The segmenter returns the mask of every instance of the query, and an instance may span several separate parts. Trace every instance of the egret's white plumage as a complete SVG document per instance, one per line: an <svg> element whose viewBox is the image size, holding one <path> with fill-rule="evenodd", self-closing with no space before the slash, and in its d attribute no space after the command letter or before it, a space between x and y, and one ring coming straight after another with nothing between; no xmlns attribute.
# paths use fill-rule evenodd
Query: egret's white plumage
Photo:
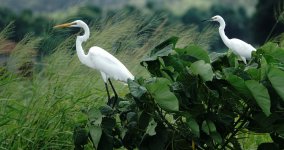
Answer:
<svg viewBox="0 0 284 150"><path fill-rule="evenodd" d="M226 46L233 51L234 54L239 55L244 62L246 64L247 64L246 59L251 59L251 52L256 50L253 46L239 39L234 38L230 39L225 35L225 27L226 25L224 19L220 16L218 15L213 17L208 21L215 21L219 22L220 26L219 29L219 33L221 37L221 38Z"/></svg>
<svg viewBox="0 0 284 150"><path fill-rule="evenodd" d="M101 72L104 82L107 82L108 77L109 78L113 78L114 80L118 80L123 82L127 82L128 79L134 79L134 77L124 65L117 59L112 55L103 49L99 47L93 46L95 47L90 48L89 52L86 56L90 58L90 63L86 63L86 65L90 67L98 70Z"/></svg>
<svg viewBox="0 0 284 150"><path fill-rule="evenodd" d="M99 70L105 83L108 96L109 100L110 98L107 86L107 81L109 81L116 97L117 99L117 96L112 84L109 78L125 82L129 79L134 80L134 77L129 71L119 60L109 53L100 47L94 46L90 48L88 53L86 55L82 47L82 43L86 41L89 37L90 36L90 32L89 28L86 23L80 20L77 20L70 23L67 23L55 26L55 28L72 27L78 27L83 29L84 30L84 34L80 36L77 36L76 43L76 49L79 60L85 65L91 68Z"/></svg>

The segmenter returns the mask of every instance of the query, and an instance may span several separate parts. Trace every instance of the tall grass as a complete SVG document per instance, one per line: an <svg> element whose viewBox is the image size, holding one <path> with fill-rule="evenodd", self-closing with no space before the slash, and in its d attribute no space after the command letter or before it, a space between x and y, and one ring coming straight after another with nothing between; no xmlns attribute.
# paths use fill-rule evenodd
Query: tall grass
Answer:
<svg viewBox="0 0 284 150"><path fill-rule="evenodd" d="M73 145L72 136L74 127L86 119L81 111L85 108L92 107L98 107L105 104L107 100L103 82L100 77L99 73L82 65L79 61L75 53L74 46L75 36L71 36L65 40L54 49L52 54L40 61L36 61L35 52L41 45L42 39L34 37L28 34L22 41L17 44L5 65L1 66L0 73L0 149L72 149ZM147 74L139 64L141 58L152 48L160 42L174 35L179 35L181 38L179 45L184 46L190 43L204 43L205 49L210 38L213 34L209 28L203 33L197 32L194 27L186 27L174 24L168 25L166 20L158 16L152 16L146 19L137 14L131 15L127 15L123 13L118 13L117 15L100 20L92 25L91 30L91 36L84 46L87 51L91 46L96 45L108 50L121 60L135 76L147 76ZM13 29L9 25L0 32L0 50ZM128 91L128 87L115 81L115 86L118 91L119 96L124 96ZM23 75L20 68L27 65L27 63L31 64L26 67L31 73L27 75ZM57 35L51 34L49 36L56 38Z"/></svg>

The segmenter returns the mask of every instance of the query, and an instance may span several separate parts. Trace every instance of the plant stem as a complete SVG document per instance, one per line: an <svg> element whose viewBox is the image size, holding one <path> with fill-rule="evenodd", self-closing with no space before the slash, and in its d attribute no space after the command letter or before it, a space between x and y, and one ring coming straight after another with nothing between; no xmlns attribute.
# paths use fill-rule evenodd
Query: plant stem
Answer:
<svg viewBox="0 0 284 150"><path fill-rule="evenodd" d="M179 134L183 139L191 145L192 141L193 140L188 139L186 135L182 134L184 133L174 127L171 123L168 122L168 119L167 121L163 114L161 110L158 109L160 108L156 108L156 112L157 111L159 116L160 116L162 122L166 124L168 127L169 128L173 130L175 134L176 133ZM198 145L194 145L197 147L198 147Z"/></svg>
<svg viewBox="0 0 284 150"><path fill-rule="evenodd" d="M238 133L241 128L243 128L244 124L245 126L246 121L244 120L243 122L241 122L243 119L246 115L248 112L249 108L247 107L246 106L245 111L241 117L236 121L234 126L236 127L240 122L242 123L233 131L233 132L226 141L223 145L221 149L225 149L225 148L229 143L231 139L232 138Z"/></svg>
<svg viewBox="0 0 284 150"><path fill-rule="evenodd" d="M279 21L277 20L275 24L273 26L265 41L265 43L268 41L271 36L273 31L274 31Z"/></svg>

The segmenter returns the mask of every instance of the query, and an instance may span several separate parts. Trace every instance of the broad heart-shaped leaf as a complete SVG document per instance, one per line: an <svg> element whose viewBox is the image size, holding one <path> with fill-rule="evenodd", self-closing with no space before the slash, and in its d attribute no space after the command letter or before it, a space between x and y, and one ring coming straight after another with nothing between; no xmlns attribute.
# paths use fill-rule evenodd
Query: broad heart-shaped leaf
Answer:
<svg viewBox="0 0 284 150"><path fill-rule="evenodd" d="M202 131L206 133L208 135L210 135L210 132L216 132L216 128L213 122L209 120L204 120L202 124Z"/></svg>
<svg viewBox="0 0 284 150"><path fill-rule="evenodd" d="M178 40L178 37L172 36L174 37L171 37L163 42L161 43L152 50L151 49L151 54L155 54L156 53L162 49L164 49L164 48L169 46L169 45L173 46L171 47L174 48Z"/></svg>
<svg viewBox="0 0 284 150"><path fill-rule="evenodd" d="M195 119L191 117L187 118L187 123L191 130L193 134L197 136L198 137L200 137L200 131L199 126Z"/></svg>
<svg viewBox="0 0 284 150"><path fill-rule="evenodd" d="M260 48L261 49L262 49L266 58L268 57L272 57L273 59L278 61L284 63L284 49L278 46L278 44L269 42L267 43ZM267 59L267 60L269 64L269 59Z"/></svg>
<svg viewBox="0 0 284 150"><path fill-rule="evenodd" d="M270 98L268 91L263 85L254 80L246 80L245 83L247 87L253 96L259 106L265 114L267 116L269 116L271 114L270 109L271 105Z"/></svg>
<svg viewBox="0 0 284 150"><path fill-rule="evenodd" d="M89 110L88 113L88 118L90 122L91 125L97 125L99 126L101 124L102 120L102 115L99 109L93 108Z"/></svg>
<svg viewBox="0 0 284 150"><path fill-rule="evenodd" d="M154 80L146 85L147 90L148 90L154 99L155 102L163 109L169 111L178 111L179 109L179 104L178 100L174 94L170 91L169 85L171 84L169 80L165 78L154 78Z"/></svg>
<svg viewBox="0 0 284 150"><path fill-rule="evenodd" d="M134 97L139 98L145 93L146 93L147 89L144 87L140 85L134 81L129 79L127 82L128 82L128 85L130 92Z"/></svg>
<svg viewBox="0 0 284 150"><path fill-rule="evenodd" d="M212 137L212 138L216 143L221 144L222 143L222 139L221 135L217 132L212 132L210 136Z"/></svg>
<svg viewBox="0 0 284 150"><path fill-rule="evenodd" d="M250 75L250 76L252 80L257 80L257 81L261 80L261 69L254 68L250 68L245 71Z"/></svg>
<svg viewBox="0 0 284 150"><path fill-rule="evenodd" d="M222 59L223 57L227 55L227 53L221 53L213 52L209 54L209 59L210 57L211 62L214 62L218 60L218 59Z"/></svg>
<svg viewBox="0 0 284 150"><path fill-rule="evenodd" d="M87 130L83 127L79 126L76 126L73 133L73 139L75 147L76 150L77 147L81 147L87 144L88 142L88 134Z"/></svg>
<svg viewBox="0 0 284 150"><path fill-rule="evenodd" d="M205 62L204 60L201 60L197 61L191 64L190 69L191 70L193 74L198 75L200 75L203 80L206 81L212 81L213 77L213 73L212 68L210 64L206 63Z"/></svg>
<svg viewBox="0 0 284 150"><path fill-rule="evenodd" d="M268 75L267 75L269 80L271 83L273 87L276 91L283 101L284 101L284 72L279 69L272 67L269 70Z"/></svg>
<svg viewBox="0 0 284 150"><path fill-rule="evenodd" d="M101 110L95 109L97 108L93 108L88 111L88 116L90 125L89 126L89 131L94 145L97 149L102 133L102 130L100 124L101 126L102 120L102 115L100 111Z"/></svg>
<svg viewBox="0 0 284 150"><path fill-rule="evenodd" d="M177 53L182 56L182 55L186 55L196 58L198 60L203 60L207 63L210 63L210 60L208 52L202 49L202 48L195 45L190 45L185 48L181 49L175 49Z"/></svg>
<svg viewBox="0 0 284 150"><path fill-rule="evenodd" d="M172 52L178 40L178 38L176 37L172 37L168 39L157 46L152 50L151 50L150 54L143 58L142 63L144 62L157 60L159 58L157 57L167 56Z"/></svg>
<svg viewBox="0 0 284 150"><path fill-rule="evenodd" d="M115 118L109 117L104 117L102 121L101 127L102 127L103 130L104 128L104 132L111 134L113 130L112 130L115 126L116 125L116 121Z"/></svg>
<svg viewBox="0 0 284 150"><path fill-rule="evenodd" d="M109 115L113 114L114 110L112 109L113 108L107 105L103 105L105 106L102 106L99 108L102 115L106 116Z"/></svg>
<svg viewBox="0 0 284 150"><path fill-rule="evenodd" d="M89 130L92 141L95 147L98 148L98 145L101 138L102 132L102 128L99 126L98 126L93 125L89 127Z"/></svg>
<svg viewBox="0 0 284 150"><path fill-rule="evenodd" d="M235 75L231 74L227 74L226 76L226 80L240 93L243 94L248 97L251 95L246 85L245 86L245 81L241 78Z"/></svg>
<svg viewBox="0 0 284 150"><path fill-rule="evenodd" d="M156 53L148 55L142 59L142 62L145 62L157 60L159 57L168 56L173 51L171 46L169 46L161 50L156 52Z"/></svg>
<svg viewBox="0 0 284 150"><path fill-rule="evenodd" d="M157 125L157 124L154 120L153 118L149 123L146 130L146 133L151 136L156 135L156 133L155 129Z"/></svg>
<svg viewBox="0 0 284 150"><path fill-rule="evenodd" d="M202 129L207 135L211 136L213 140L219 144L223 143L222 142L222 138L218 132L217 132L215 124L210 120L205 120L207 121L203 121L202 125Z"/></svg>

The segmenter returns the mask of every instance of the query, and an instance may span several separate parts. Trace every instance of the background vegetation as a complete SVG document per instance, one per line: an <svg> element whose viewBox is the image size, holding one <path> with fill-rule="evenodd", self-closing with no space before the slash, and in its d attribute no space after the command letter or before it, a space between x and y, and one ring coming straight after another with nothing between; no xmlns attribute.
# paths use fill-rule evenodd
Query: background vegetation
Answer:
<svg viewBox="0 0 284 150"><path fill-rule="evenodd" d="M277 113L281 113L283 106L279 92L267 78L267 73L259 75L257 72L265 70L265 63L283 71L282 55L272 52L274 49L283 51L281 38L271 38L281 34L283 30L281 9L275 9L278 17L274 17L273 11L263 11L280 5L275 1L259 1L254 14L239 6L229 10L225 5L210 4L205 10L192 7L182 13L170 9L166 2L164 6L156 5L159 1L148 1L143 8L133 5L123 5L117 9L100 8L95 6L80 6L45 14L39 11L25 10L14 12L6 8L1 8L0 12L1 18L0 48L1 52L6 49L7 41L15 41L14 47L6 61L0 68L0 149L72 149L77 145L84 145L86 134L93 126L89 124L90 114L100 114L98 109L107 102L103 83L98 73L80 64L74 52L74 46L75 36L81 31L72 29L61 31L51 29L53 25L76 19L82 19L90 25L92 33L90 39L84 46L86 50L95 44L108 50L121 60L138 79L129 85L147 87L147 94L154 98L144 98L145 102L137 103L137 95L133 93L133 89L115 82L115 86L122 101L138 104L136 107L130 107L126 104L113 114L115 121L125 121L118 127L130 132L129 123L141 117L139 112L144 110L143 104L154 103L154 112L150 106L148 114L156 113L155 108L159 109L165 117L161 120L154 115L150 120L155 125L151 128L149 121L138 133L134 130L138 139L129 144L122 143L125 148L139 147L139 138L144 137L150 138L156 134L158 128L163 129L160 123L164 121L179 127L185 120L180 121L176 118L186 119L189 124L189 128L177 128L179 132L185 131L189 135L188 139L196 141L197 148L204 148L204 143L219 149L229 134L234 128L226 129L226 133L220 130L219 122L209 117L211 113L215 113L217 109L217 104L223 105L222 99L230 99L233 103L224 104L223 108L231 109L224 112L225 116L221 122L228 126L242 116L249 117L242 120L242 122L256 123L250 126L242 126L234 137L239 142L231 143L235 147L246 149L255 149L260 143L273 141L279 147L275 141L279 137L279 133L272 135L276 139L271 139L268 133L275 133L276 128L260 132L254 129L259 128L256 117L265 118L259 122L264 121L274 123L279 126L282 122ZM169 50L183 49L193 44L197 50L201 49L208 50L203 58L195 58L190 55L190 63L182 66L190 68L189 75L191 80L201 85L200 90L204 90L208 93L200 96L217 96L214 100L218 101L211 110L203 114L194 114L194 120L188 120L188 115L170 112L155 101L160 96L154 97L155 85L147 85L149 80L159 77L158 82L167 83L171 80L171 88L175 87L177 91L170 92L166 86L167 93L179 93L178 84L172 84L172 80L182 85L188 81L178 80L172 69L176 67L174 63L170 65L145 69L140 63L143 57L158 45L172 36L178 36L179 40ZM280 45L268 44L260 53L256 54L251 66L246 67L238 63L236 58L231 54L218 56L210 51L219 52L226 50L219 40L216 26L209 26L199 22L216 14L220 14L226 19L228 27L226 31L229 37L237 37L258 45L263 45L267 38L276 40ZM218 83L225 79L230 90L244 88L243 85L234 85L230 80L242 81L255 80L268 89L270 97L275 97L276 101L271 101L271 114L277 114L269 118L263 116L263 112L268 113L268 108L255 102L246 103L247 97L243 97L243 91L237 91L236 96L232 98L218 96L216 92L217 88L205 89L211 84L206 81L211 78ZM204 64L199 60L204 60L206 64L210 64L214 75L209 77L203 77L203 73L193 69L192 64L196 61L202 64L194 63L198 66ZM153 57L161 60L176 57L170 55L156 56L154 49ZM178 106L180 111L188 111L189 107L180 102ZM256 113L256 116L244 115L246 106L251 107L250 113ZM208 106L207 99L195 98L198 102ZM85 147L91 149L94 145L89 142L95 140L90 138L88 143ZM254 100L254 94L244 93L250 100ZM126 120L118 117L122 112L126 112ZM267 22L271 23L271 30L265 30ZM212 122L216 129L204 128L204 124L212 127ZM242 72L244 74L234 74L233 70ZM261 60L261 55L265 55L266 62ZM190 106L198 109L193 102ZM178 138L184 139L183 135L177 135ZM78 143L78 133L82 143ZM207 140L199 141L199 136ZM115 135L124 134L121 130ZM271 12L265 15L260 12ZM117 147L122 146L119 140ZM268 21L265 16L273 19ZM180 69L177 73L184 74ZM183 102L180 96L176 98ZM186 90L184 94L188 96ZM200 126L198 131L195 129Z"/></svg>

